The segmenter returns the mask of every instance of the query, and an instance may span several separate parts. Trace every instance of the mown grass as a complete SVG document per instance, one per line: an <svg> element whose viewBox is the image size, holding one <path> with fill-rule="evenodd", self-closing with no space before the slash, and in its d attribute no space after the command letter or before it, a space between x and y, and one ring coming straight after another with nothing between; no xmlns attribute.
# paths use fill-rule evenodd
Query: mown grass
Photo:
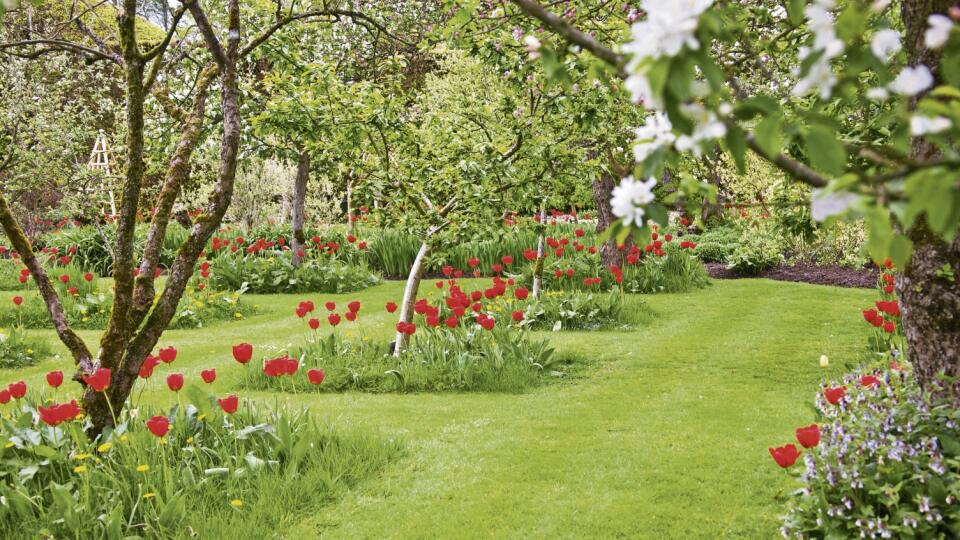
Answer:
<svg viewBox="0 0 960 540"><path fill-rule="evenodd" d="M769 538L776 537L785 494L797 486L771 462L766 448L791 440L794 427L812 422L811 401L820 380L838 376L861 359L869 330L860 322L857 307L871 301L874 292L759 280L721 281L693 293L653 295L644 298L654 315L652 323L625 331L543 333L557 349L587 360L587 369L577 377L519 394L460 393L374 394L353 392L309 394L240 391L241 396L312 408L317 419L337 428L360 426L380 437L402 440L407 454L389 463L380 476L357 484L321 509L315 501L263 529L285 538L531 538L623 537L628 538ZM303 324L291 314L300 295L250 296L259 313L245 320L203 329L170 331L162 341L181 350L173 369L197 379L200 369L216 366L219 374L213 390L221 395L236 387L243 372L230 358L230 344L250 340L260 353L290 349L307 335ZM345 328L345 334L390 340L394 320L381 306L400 297L401 283L386 283L359 293L311 299L362 300L361 328ZM232 509L211 519L203 537L252 537L230 520ZM0 382L20 377L38 385L45 371L69 366L65 357L15 372L0 371ZM244 512L269 515L295 503L285 495L246 506ZM172 398L156 375L145 393L145 401L168 406ZM820 354L831 357L831 368L818 368ZM304 491L312 488L307 480L295 484ZM82 332L93 341L97 332Z"/></svg>

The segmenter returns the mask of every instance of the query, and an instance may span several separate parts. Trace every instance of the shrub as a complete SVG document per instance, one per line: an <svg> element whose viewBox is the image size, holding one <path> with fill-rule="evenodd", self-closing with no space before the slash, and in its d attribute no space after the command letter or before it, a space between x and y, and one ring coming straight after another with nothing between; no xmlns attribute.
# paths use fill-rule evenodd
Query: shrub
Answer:
<svg viewBox="0 0 960 540"><path fill-rule="evenodd" d="M565 293L545 291L537 301L531 303L524 311L523 325L536 329L563 330L594 330L615 327L628 327L630 322L638 322L645 319L648 313L642 304L632 303L629 310L625 309L624 296L615 291L608 293Z"/></svg>
<svg viewBox="0 0 960 540"><path fill-rule="evenodd" d="M839 222L827 227L817 227L810 236L793 236L787 238L785 251L788 255L788 263L794 263L801 262L824 266L829 265L834 265L858 269L869 265L869 258L866 254L866 232L862 221L857 223Z"/></svg>
<svg viewBox="0 0 960 540"><path fill-rule="evenodd" d="M735 227L728 225L719 225L715 227L710 228L698 235L688 235L684 237L689 240L697 243L696 252L700 259L706 262L721 262L725 263L736 248L740 241L740 231Z"/></svg>
<svg viewBox="0 0 960 540"><path fill-rule="evenodd" d="M226 530L243 530L245 536L270 537L294 512L319 503L378 469L399 450L394 444L384 444L363 436L344 436L317 426L305 412L293 413L259 410L247 403L231 414L223 413L212 398L195 387L187 390L194 404L162 413L141 408L135 415L124 415L116 428L91 444L83 433L84 421L70 420L53 427L40 422L36 405L21 400L9 419L2 420L0 473L6 480L0 484L0 532L5 538L42 536L79 538L174 537L187 530L200 537L218 537ZM169 432L160 438L147 429L144 422L157 412L171 423ZM301 485L313 486L306 493Z"/></svg>
<svg viewBox="0 0 960 540"><path fill-rule="evenodd" d="M380 278L364 264L350 264L334 259L306 258L300 267L294 267L289 258L285 256L274 256L252 255L238 256L230 254L224 254L210 260L210 276L207 281L211 288L218 290L238 290L245 287L249 292L260 294L305 292L338 293L360 290L380 282Z"/></svg>
<svg viewBox="0 0 960 540"><path fill-rule="evenodd" d="M623 267L623 290L633 293L670 293L687 292L706 287L709 283L709 277L704 266L697 256L692 254L686 249L679 247L677 241L663 244L664 256L645 256L636 264L628 264Z"/></svg>
<svg viewBox="0 0 960 540"><path fill-rule="evenodd" d="M75 265L82 270L105 276L112 273L112 247L115 240L116 226L111 223L98 228L93 226L66 227L42 239L42 244L49 248L57 248L58 252L65 253L70 250ZM176 222L170 222L167 228L159 262L159 266L167 268L171 265L178 249L189 233L189 231ZM149 224L138 224L135 230L134 257L139 260L143 249Z"/></svg>
<svg viewBox="0 0 960 540"><path fill-rule="evenodd" d="M423 328L412 338L410 347L398 358L391 355L391 344L366 341L346 341L336 332L324 337L316 335L299 350L296 375L268 377L259 369L249 368L243 380L243 386L259 389L280 389L290 391L334 391L357 390L372 392L463 391L518 392L538 384L544 376L562 376L561 368L572 363L558 356L545 340L535 339L527 332L506 328L495 328L489 331L476 328L439 329ZM322 385L311 384L303 373L312 368L322 369L325 375Z"/></svg>
<svg viewBox="0 0 960 540"><path fill-rule="evenodd" d="M728 267L746 274L756 274L773 267L783 262L780 243L774 236L758 230L756 233L742 235L741 240L727 257L726 262Z"/></svg>
<svg viewBox="0 0 960 540"><path fill-rule="evenodd" d="M863 375L851 375L833 386L845 385L848 393L835 404L829 403L821 394L817 400L821 440L804 457L803 488L792 497L782 532L789 537L834 538L868 537L901 538L956 538L960 532L960 436L958 411L947 400L924 397L910 372L897 369Z"/></svg>
<svg viewBox="0 0 960 540"><path fill-rule="evenodd" d="M8 369L19 368L35 364L41 359L50 355L50 348L46 340L41 338L30 337L22 327L13 326L8 330L0 329L0 369Z"/></svg>

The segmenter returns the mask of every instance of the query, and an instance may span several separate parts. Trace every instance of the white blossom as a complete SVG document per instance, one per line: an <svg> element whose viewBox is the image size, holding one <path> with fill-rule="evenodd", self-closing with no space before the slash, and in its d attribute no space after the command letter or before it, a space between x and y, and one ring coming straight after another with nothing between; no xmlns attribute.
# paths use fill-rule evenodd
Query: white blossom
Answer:
<svg viewBox="0 0 960 540"><path fill-rule="evenodd" d="M799 53L800 61L805 59L814 52L820 52L820 56L809 68L805 76L798 81L792 92L796 96L805 95L816 88L823 100L829 99L837 80L832 70L831 61L843 52L844 44L836 35L833 16L829 10L834 6L833 1L820 1L805 8L804 12L808 21L808 26L814 35L814 40L812 48L802 47Z"/></svg>
<svg viewBox="0 0 960 540"><path fill-rule="evenodd" d="M694 51L700 47L695 35L700 15L712 5L712 0L644 0L640 8L647 13L646 20L632 24L633 40L624 46L624 51L634 55L633 62L637 63L647 58L655 59L664 56L675 57L685 45Z"/></svg>
<svg viewBox="0 0 960 540"><path fill-rule="evenodd" d="M811 204L811 209L812 217L816 222L821 222L831 216L840 214L844 212L854 203L860 198L857 195L849 192L828 192L823 189L816 189L812 191Z"/></svg>
<svg viewBox="0 0 960 540"><path fill-rule="evenodd" d="M636 137L636 143L634 147L634 157L637 162L642 162L650 155L659 149L671 146L674 142L676 138L672 131L673 126L666 114L662 112L656 112L648 118L644 125L636 129L635 133Z"/></svg>
<svg viewBox="0 0 960 540"><path fill-rule="evenodd" d="M611 204L613 214L624 221L626 225L634 224L641 225L643 221L644 210L643 206L654 201L652 190L657 180L652 177L645 181L637 181L631 175L621 180L621 184L612 190Z"/></svg>
<svg viewBox="0 0 960 540"><path fill-rule="evenodd" d="M530 58L535 58L539 57L539 50L541 46L541 42L535 36L531 35L525 36L523 41L529 54Z"/></svg>
<svg viewBox="0 0 960 540"><path fill-rule="evenodd" d="M648 108L657 109L663 108L660 102L654 95L645 74L636 73L628 76L625 81L625 86L630 93L632 100L636 103L641 103Z"/></svg>
<svg viewBox="0 0 960 540"><path fill-rule="evenodd" d="M947 118L943 116L930 117L919 115L915 115L910 118L910 131L912 136L921 136L927 134L935 134L950 129L953 123Z"/></svg>
<svg viewBox="0 0 960 540"><path fill-rule="evenodd" d="M726 126L719 120L714 112L706 109L698 104L691 104L684 107L684 114L695 123L693 131L690 135L681 135L676 142L676 149L683 152L692 151L696 156L700 156L700 142L720 138L726 135Z"/></svg>
<svg viewBox="0 0 960 540"><path fill-rule="evenodd" d="M818 89L821 99L828 100L832 94L832 90L837 81L836 75L834 73L829 59L825 54L810 66L806 75L799 80L792 91L792 95L801 96L805 95L814 89ZM801 60L805 58L809 53L809 49L801 50Z"/></svg>
<svg viewBox="0 0 960 540"><path fill-rule="evenodd" d="M907 96L914 96L931 87L934 81L933 76L928 67L922 64L917 66L909 66L904 68L901 72L889 86L892 91L899 94Z"/></svg>
<svg viewBox="0 0 960 540"><path fill-rule="evenodd" d="M953 24L952 20L948 17L941 14L934 14L929 16L927 21L929 26L925 32L924 37L925 46L930 49L939 49L945 45L948 40Z"/></svg>
<svg viewBox="0 0 960 540"><path fill-rule="evenodd" d="M875 87L867 90L866 97L874 101L881 101L886 100L889 96L889 92L886 88L880 87Z"/></svg>
<svg viewBox="0 0 960 540"><path fill-rule="evenodd" d="M900 33L892 29L884 29L875 33L871 41L871 50L874 55L885 63L889 61L892 56L901 50Z"/></svg>

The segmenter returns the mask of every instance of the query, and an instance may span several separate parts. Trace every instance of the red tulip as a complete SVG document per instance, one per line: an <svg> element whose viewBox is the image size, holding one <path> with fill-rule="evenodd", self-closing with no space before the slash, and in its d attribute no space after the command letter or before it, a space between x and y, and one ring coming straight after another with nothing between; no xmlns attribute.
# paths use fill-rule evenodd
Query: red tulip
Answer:
<svg viewBox="0 0 960 540"><path fill-rule="evenodd" d="M166 416L154 416L145 423L148 430L157 437L162 437L166 435L170 428L170 421Z"/></svg>
<svg viewBox="0 0 960 540"><path fill-rule="evenodd" d="M788 444L781 447L773 448L768 448L770 454L778 465L783 468L787 468L793 465L801 454L794 444Z"/></svg>
<svg viewBox="0 0 960 540"><path fill-rule="evenodd" d="M829 403L835 405L839 403L845 396L846 390L845 386L839 386L841 387L829 388L825 389L824 393L825 397Z"/></svg>
<svg viewBox="0 0 960 540"><path fill-rule="evenodd" d="M387 302L385 306L387 312L392 313L396 311L398 307L396 303L394 302Z"/></svg>
<svg viewBox="0 0 960 540"><path fill-rule="evenodd" d="M21 274L18 278L19 282L23 284L27 282L29 278L29 275L27 274Z"/></svg>
<svg viewBox="0 0 960 540"><path fill-rule="evenodd" d="M0 404L5 404L9 403L12 397L10 391L7 389L2 389L4 390L0 390Z"/></svg>
<svg viewBox="0 0 960 540"><path fill-rule="evenodd" d="M49 386L56 388L62 385L64 376L62 371L52 371L46 374L46 380Z"/></svg>
<svg viewBox="0 0 960 540"><path fill-rule="evenodd" d="M455 328L458 324L458 320L456 316L449 316L445 321L446 326L450 328Z"/></svg>
<svg viewBox="0 0 960 540"><path fill-rule="evenodd" d="M11 299L16 306L20 306L23 302L23 297L19 296L15 296Z"/></svg>
<svg viewBox="0 0 960 540"><path fill-rule="evenodd" d="M516 322L520 322L524 319L524 315L522 311L517 310L512 312L512 319Z"/></svg>
<svg viewBox="0 0 960 540"><path fill-rule="evenodd" d="M505 255L501 257L501 261L504 265L508 265L512 264L514 259L511 255Z"/></svg>
<svg viewBox="0 0 960 540"><path fill-rule="evenodd" d="M491 266L491 268L494 273L498 273L502 272L503 268L502 264L496 263Z"/></svg>
<svg viewBox="0 0 960 540"><path fill-rule="evenodd" d="M348 303L348 310L353 313L357 313L361 308L361 304L360 301L355 300Z"/></svg>
<svg viewBox="0 0 960 540"><path fill-rule="evenodd" d="M336 303L332 301L325 302L325 306L328 311L334 311L336 308Z"/></svg>
<svg viewBox="0 0 960 540"><path fill-rule="evenodd" d="M892 333L896 330L896 326L894 322L892 321L886 321L883 325L883 330L887 333Z"/></svg>
<svg viewBox="0 0 960 540"><path fill-rule="evenodd" d="M454 268L450 265L446 265L441 268L443 274L448 277L452 275L454 270Z"/></svg>
<svg viewBox="0 0 960 540"><path fill-rule="evenodd" d="M8 385L8 390L12 398L17 399L21 399L26 395L27 387L26 383L22 380Z"/></svg>
<svg viewBox="0 0 960 540"><path fill-rule="evenodd" d="M38 406L38 411L40 419L49 426L55 426L67 421L74 420L80 413L80 409L77 404L76 400L72 400L70 403L54 404L49 407Z"/></svg>
<svg viewBox="0 0 960 540"><path fill-rule="evenodd" d="M325 374L323 370L318 368L307 370L307 377L310 384L318 385L322 384L325 377Z"/></svg>
<svg viewBox="0 0 960 540"><path fill-rule="evenodd" d="M579 228L574 231L575 236L579 238L584 236L585 235L585 231L583 229L579 229Z"/></svg>
<svg viewBox="0 0 960 540"><path fill-rule="evenodd" d="M318 329L320 325L320 321L319 320L315 318L311 318L308 322L309 327L314 330Z"/></svg>
<svg viewBox="0 0 960 540"><path fill-rule="evenodd" d="M110 384L112 373L110 368L99 368L90 375L83 377L84 382L96 392L101 392L108 388Z"/></svg>
<svg viewBox="0 0 960 540"><path fill-rule="evenodd" d="M215 368L210 369L202 370L200 374L203 381L208 384L213 383L216 379L217 374Z"/></svg>
<svg viewBox="0 0 960 540"><path fill-rule="evenodd" d="M253 349L252 345L244 342L233 346L232 349L234 359L239 363L246 364L251 360Z"/></svg>
<svg viewBox="0 0 960 540"><path fill-rule="evenodd" d="M60 282L65 284L69 282L71 280L70 279L69 275L65 274L62 274L59 278Z"/></svg>
<svg viewBox="0 0 960 540"><path fill-rule="evenodd" d="M476 258L471 258L467 260L467 264L472 268L476 267L480 264L480 260Z"/></svg>
<svg viewBox="0 0 960 540"><path fill-rule="evenodd" d="M172 373L166 377L167 386L170 390L176 392L182 389L184 382L184 376L180 373Z"/></svg>
<svg viewBox="0 0 960 540"><path fill-rule="evenodd" d="M172 363L176 359L177 351L174 347L170 346L165 348L161 348L158 355L161 361L168 364Z"/></svg>
<svg viewBox="0 0 960 540"><path fill-rule="evenodd" d="M357 313L353 311L349 311L344 314L344 316L347 320L352 322L356 320L357 316Z"/></svg>
<svg viewBox="0 0 960 540"><path fill-rule="evenodd" d="M79 292L77 288L75 287L71 287L68 289L68 293L71 295L76 296L78 293Z"/></svg>
<svg viewBox="0 0 960 540"><path fill-rule="evenodd" d="M236 395L230 395L224 398L218 398L217 401L222 410L227 414L231 414L235 412L238 408L239 401Z"/></svg>
<svg viewBox="0 0 960 540"><path fill-rule="evenodd" d="M821 435L820 430L817 424L812 424L805 427L796 428L796 437L799 443L805 448L810 448L819 445Z"/></svg>
<svg viewBox="0 0 960 540"><path fill-rule="evenodd" d="M860 382L861 386L867 387L871 387L876 386L880 384L880 380L876 377L872 375L865 375L860 378Z"/></svg>
<svg viewBox="0 0 960 540"><path fill-rule="evenodd" d="M341 321L341 317L339 314L335 313L330 313L332 314L329 314L327 319L329 324L334 327L336 327Z"/></svg>
<svg viewBox="0 0 960 540"><path fill-rule="evenodd" d="M148 379L152 377L154 368L160 363L160 359L151 355L148 355L143 362L139 371L139 377L144 379Z"/></svg>

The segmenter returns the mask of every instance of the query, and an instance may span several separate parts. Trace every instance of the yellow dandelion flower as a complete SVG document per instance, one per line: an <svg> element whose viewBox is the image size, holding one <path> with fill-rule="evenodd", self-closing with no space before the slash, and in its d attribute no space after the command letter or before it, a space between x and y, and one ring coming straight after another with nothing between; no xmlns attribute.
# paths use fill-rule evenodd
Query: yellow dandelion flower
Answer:
<svg viewBox="0 0 960 540"><path fill-rule="evenodd" d="M122 442L127 442L129 439L129 437L125 434L118 439Z"/></svg>
<svg viewBox="0 0 960 540"><path fill-rule="evenodd" d="M234 317L238 319L244 318L243 317L243 316L240 312L236 312L235 314L234 312Z"/></svg>
<svg viewBox="0 0 960 540"><path fill-rule="evenodd" d="M231 505L238 508L242 506L243 506L243 502L239 499L234 499L230 501Z"/></svg>
<svg viewBox="0 0 960 540"><path fill-rule="evenodd" d="M204 421L207 415L206 414L202 414L197 417L198 422L199 421ZM193 440L193 438L191 436L188 440L188 442Z"/></svg>
<svg viewBox="0 0 960 540"><path fill-rule="evenodd" d="M142 464L136 467L136 471L139 472L143 473L149 471L150 467L150 466L146 464Z"/></svg>
<svg viewBox="0 0 960 540"><path fill-rule="evenodd" d="M143 498L148 500L153 498L156 497L156 493L152 492L148 492L143 495Z"/></svg>
<svg viewBox="0 0 960 540"><path fill-rule="evenodd" d="M85 460L93 456L90 454L84 453L80 453L82 454L78 454L73 458L79 461Z"/></svg>
<svg viewBox="0 0 960 540"><path fill-rule="evenodd" d="M193 437L187 437L189 438L185 440L186 444L192 444L193 440Z"/></svg>
<svg viewBox="0 0 960 540"><path fill-rule="evenodd" d="M74 467L73 471L77 473L83 473L87 471L87 469L86 465L81 465Z"/></svg>
<svg viewBox="0 0 960 540"><path fill-rule="evenodd" d="M28 348L27 351L26 349L27 354L31 354L33 353L33 349Z"/></svg>
<svg viewBox="0 0 960 540"><path fill-rule="evenodd" d="M11 442L7 442L5 445L5 448L11 448L15 446L15 443Z"/></svg>
<svg viewBox="0 0 960 540"><path fill-rule="evenodd" d="M99 453L103 453L108 451L112 448L113 444L109 442L105 442L98 447L97 450Z"/></svg>

